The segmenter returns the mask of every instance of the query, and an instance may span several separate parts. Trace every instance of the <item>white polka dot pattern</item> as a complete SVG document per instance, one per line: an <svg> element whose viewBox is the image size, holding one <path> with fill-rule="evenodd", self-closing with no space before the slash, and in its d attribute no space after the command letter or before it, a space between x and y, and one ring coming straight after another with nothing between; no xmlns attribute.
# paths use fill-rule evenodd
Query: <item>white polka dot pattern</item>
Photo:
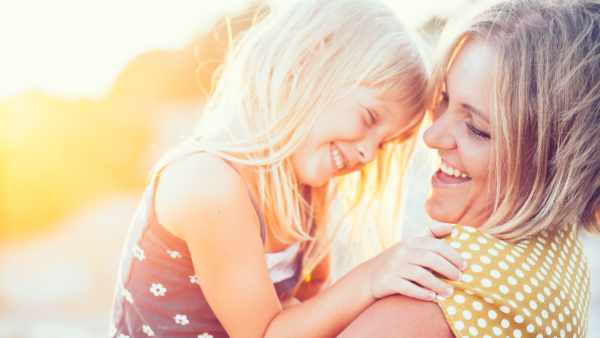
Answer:
<svg viewBox="0 0 600 338"><path fill-rule="evenodd" d="M455 291L452 297L438 301L455 336L460 338L465 337L585 337L590 296L590 278L588 266L576 233L576 227L569 227L553 233L545 232L533 238L514 244L503 241L481 232L472 227L456 226L451 235L445 239L452 247L457 248L468 263L468 267L464 272L460 281L452 282Z"/></svg>

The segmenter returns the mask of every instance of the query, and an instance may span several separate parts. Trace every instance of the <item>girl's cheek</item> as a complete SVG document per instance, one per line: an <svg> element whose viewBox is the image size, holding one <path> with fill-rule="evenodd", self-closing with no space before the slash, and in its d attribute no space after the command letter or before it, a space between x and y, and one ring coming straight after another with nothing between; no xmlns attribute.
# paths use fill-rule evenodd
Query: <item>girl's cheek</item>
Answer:
<svg viewBox="0 0 600 338"><path fill-rule="evenodd" d="M342 121L345 130L344 135L348 141L354 141L359 140L365 137L368 133L369 128L365 124L361 117L356 118L349 118L345 121L346 122Z"/></svg>
<svg viewBox="0 0 600 338"><path fill-rule="evenodd" d="M328 143L333 141L344 142L353 142L366 137L369 129L365 124L360 114L355 114L350 113L346 114L338 114L335 119L322 119L318 121L318 125L316 125L314 129L316 137L321 139L323 143Z"/></svg>

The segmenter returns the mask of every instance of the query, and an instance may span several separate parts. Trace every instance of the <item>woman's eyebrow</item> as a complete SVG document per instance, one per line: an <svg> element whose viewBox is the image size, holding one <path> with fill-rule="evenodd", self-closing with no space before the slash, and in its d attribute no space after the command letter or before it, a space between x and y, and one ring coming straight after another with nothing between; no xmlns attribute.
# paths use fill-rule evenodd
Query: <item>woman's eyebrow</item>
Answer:
<svg viewBox="0 0 600 338"><path fill-rule="evenodd" d="M489 122L489 120L487 116L479 110L471 105L470 105L466 103L461 103L461 108L471 113L472 114L477 116L486 122L490 123Z"/></svg>

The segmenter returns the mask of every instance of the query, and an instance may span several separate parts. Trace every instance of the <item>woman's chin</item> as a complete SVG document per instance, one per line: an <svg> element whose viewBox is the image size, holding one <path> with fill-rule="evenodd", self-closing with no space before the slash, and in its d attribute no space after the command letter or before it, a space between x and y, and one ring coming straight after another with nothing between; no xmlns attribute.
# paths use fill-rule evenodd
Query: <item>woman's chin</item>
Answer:
<svg viewBox="0 0 600 338"><path fill-rule="evenodd" d="M426 201L425 206L425 210L429 217L435 221L439 222L448 223L457 223L460 221L460 217L456 215L457 208L453 208L447 204L450 203L443 203L443 202L430 197Z"/></svg>

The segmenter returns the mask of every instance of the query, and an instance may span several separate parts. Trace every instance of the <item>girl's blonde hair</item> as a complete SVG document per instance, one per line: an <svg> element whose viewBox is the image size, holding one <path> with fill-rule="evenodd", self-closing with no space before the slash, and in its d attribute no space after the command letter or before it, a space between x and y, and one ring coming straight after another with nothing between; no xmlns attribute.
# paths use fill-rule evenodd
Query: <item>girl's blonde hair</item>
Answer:
<svg viewBox="0 0 600 338"><path fill-rule="evenodd" d="M312 240L305 265L310 271L326 252L328 245L313 245L323 242L331 206L339 190L348 193L354 205L386 196L400 197L400 185L390 186L386 184L390 176L392 162L397 167L393 175L403 175L407 160L413 148L415 135L424 114L426 85L428 74L418 40L405 29L391 10L378 2L362 0L301 0L290 6L272 8L254 27L242 34L228 55L216 87L205 108L194 136L160 161L154 170L156 174L177 156L198 152L210 152L233 163L255 168L256 180L248 183L259 198L259 203L271 232L281 241ZM400 86L404 104L414 112L413 122L407 127L406 141L389 144L378 154L377 159L359 173L335 180L321 188L313 189L310 200L306 201L301 192L290 162L290 156L309 133L317 117L355 88L362 85L384 89ZM314 221L316 232L311 233L310 226ZM312 220L307 220L305 215L313 215Z"/></svg>
<svg viewBox="0 0 600 338"><path fill-rule="evenodd" d="M473 40L482 41L493 47L497 54L497 63L493 73L495 78L492 90L493 105L491 120L495 166L490 168L494 186L490 187L496 194L493 213L482 228L502 238L514 241L565 225L578 225L595 232L600 230L595 214L600 211L600 3L591 1L518 0L501 2L485 10L469 20L451 27L441 39L447 43L432 77L430 109L436 109L447 72L454 58L464 45Z"/></svg>

